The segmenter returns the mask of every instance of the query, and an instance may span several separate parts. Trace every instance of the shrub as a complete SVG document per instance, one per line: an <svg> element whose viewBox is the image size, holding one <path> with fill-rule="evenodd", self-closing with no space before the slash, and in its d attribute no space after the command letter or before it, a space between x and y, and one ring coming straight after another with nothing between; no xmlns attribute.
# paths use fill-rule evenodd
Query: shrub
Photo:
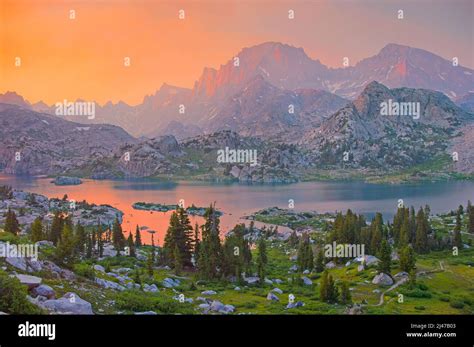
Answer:
<svg viewBox="0 0 474 347"><path fill-rule="evenodd" d="M0 233L0 241L7 242L8 242L11 244L17 244L19 239L19 237L9 232L5 232L3 231L1 232Z"/></svg>
<svg viewBox="0 0 474 347"><path fill-rule="evenodd" d="M450 306L457 309L461 309L464 307L465 303L459 300L455 300L450 303Z"/></svg>
<svg viewBox="0 0 474 347"><path fill-rule="evenodd" d="M417 310L424 310L427 309L423 306L415 306L414 308Z"/></svg>
<svg viewBox="0 0 474 347"><path fill-rule="evenodd" d="M139 291L125 291L118 294L116 301L117 308L135 312L140 312L152 310L158 313L171 314L180 313L185 314L189 314L193 313L192 307L190 304L180 303L173 299L165 297L147 294Z"/></svg>
<svg viewBox="0 0 474 347"><path fill-rule="evenodd" d="M94 279L95 275L93 268L88 264L85 264L81 263L79 264L75 264L73 267L74 272L79 275L90 279Z"/></svg>
<svg viewBox="0 0 474 347"><path fill-rule="evenodd" d="M8 274L0 270L0 311L12 314L39 314L43 313L41 309L27 300L27 288L20 283L18 279L10 277Z"/></svg>
<svg viewBox="0 0 474 347"><path fill-rule="evenodd" d="M421 298L431 298L432 296L431 292L426 291L418 289L420 288L416 288L412 290L406 290L402 291L403 294L408 297Z"/></svg>
<svg viewBox="0 0 474 347"><path fill-rule="evenodd" d="M418 286L418 288L424 291L428 290L428 286L422 283L420 283L416 286Z"/></svg>
<svg viewBox="0 0 474 347"><path fill-rule="evenodd" d="M243 306L246 308L251 309L258 307L256 306L258 305L254 302L246 302Z"/></svg>
<svg viewBox="0 0 474 347"><path fill-rule="evenodd" d="M450 298L448 297L440 297L439 300L443 302L449 302L450 300Z"/></svg>

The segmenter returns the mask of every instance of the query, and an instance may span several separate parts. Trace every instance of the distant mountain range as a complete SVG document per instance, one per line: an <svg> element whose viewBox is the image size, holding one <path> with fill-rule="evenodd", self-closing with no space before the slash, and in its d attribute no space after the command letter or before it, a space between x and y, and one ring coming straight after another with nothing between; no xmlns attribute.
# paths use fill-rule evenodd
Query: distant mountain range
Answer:
<svg viewBox="0 0 474 347"><path fill-rule="evenodd" d="M388 44L375 56L364 59L352 67L332 69L307 56L303 49L276 42L268 42L245 48L218 69L206 68L192 89L180 88L164 84L154 95L146 96L141 104L133 107L122 102L116 104L110 103L96 107L96 118L91 120L69 115L68 120L84 123L103 123L117 125L136 137L144 136L150 138L162 135L173 135L180 139L221 130L232 130L248 136L260 136L268 138L284 135L290 137L315 126L341 107L358 96L370 82L376 81L390 88L422 88L442 92L453 100L459 101L461 106L472 107L472 94L474 90L474 70L460 66L453 66L452 62L424 50L395 44ZM0 102L19 105L36 111L54 114L55 108L40 102L32 105L14 92L0 95Z"/></svg>
<svg viewBox="0 0 474 347"><path fill-rule="evenodd" d="M390 89L377 82L371 82L355 100L339 110L322 123L320 127L312 129L299 139L299 143L312 148L319 162L338 166L342 161L344 151L348 153L347 167L372 167L398 169L410 167L425 162L431 158L444 153L452 139L461 135L464 127L474 121L474 114L465 111L456 105L442 93L423 89L401 88ZM420 112L415 116L405 114L395 115L384 115L381 111L381 105L389 101L397 103L418 103ZM474 143L470 148L474 152Z"/></svg>
<svg viewBox="0 0 474 347"><path fill-rule="evenodd" d="M251 182L289 182L310 179L323 170L350 170L355 173L385 175L419 167L422 174L449 177L449 173L474 174L474 114L464 110L442 93L424 89L402 88L389 88L375 81L368 84L358 97L350 103L327 92L308 90L287 91L276 88L259 76L251 81L248 89L236 94L234 107L227 113L215 112L214 122L230 124L229 129L216 129L213 133L199 135L178 141L171 135L159 136L152 139L136 139L117 126L101 124L83 125L13 104L0 104L0 170L8 173L23 174L72 175L97 178L142 177L188 178L210 180L237 180ZM218 163L217 152L225 147L258 151L258 166L242 163ZM381 112L381 105L388 101L398 103L417 103L420 112L416 115L386 115ZM290 116L276 111L281 100L285 103L289 100L307 111ZM261 116L263 118L249 127L238 127L240 133L233 131L235 117L242 117L248 123ZM255 89L272 103L261 105L259 100L245 97L247 90L252 96ZM332 114L324 114L319 111L319 105L336 109ZM458 152L458 161L451 160L452 151ZM269 134L281 134L274 138L263 132L266 128ZM14 158L17 153L21 153L21 161ZM285 129L289 130L287 136L283 135ZM17 102L21 99L13 98Z"/></svg>
<svg viewBox="0 0 474 347"><path fill-rule="evenodd" d="M12 104L0 103L0 170L7 173L16 174L29 174L34 175L67 173L77 167L81 167L97 158L109 157L114 150L125 143L137 143L136 139L118 126L103 124L99 125L93 124L86 125L69 121L56 116L38 112Z"/></svg>

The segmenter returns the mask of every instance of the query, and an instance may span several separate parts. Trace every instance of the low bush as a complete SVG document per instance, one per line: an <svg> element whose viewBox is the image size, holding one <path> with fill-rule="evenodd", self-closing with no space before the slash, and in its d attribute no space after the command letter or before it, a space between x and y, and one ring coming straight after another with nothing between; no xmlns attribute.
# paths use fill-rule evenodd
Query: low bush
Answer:
<svg viewBox="0 0 474 347"><path fill-rule="evenodd" d="M455 300L450 303L450 306L457 309L462 309L465 305L463 301L459 300Z"/></svg>
<svg viewBox="0 0 474 347"><path fill-rule="evenodd" d="M39 314L43 313L40 308L28 301L27 296L27 288L20 283L18 279L10 277L6 272L0 270L0 311L2 311L11 314Z"/></svg>
<svg viewBox="0 0 474 347"><path fill-rule="evenodd" d="M75 264L73 267L74 272L80 276L87 277L85 278L93 279L95 278L95 274L93 269L91 265L84 263L78 263L80 264Z"/></svg>
<svg viewBox="0 0 474 347"><path fill-rule="evenodd" d="M149 294L138 291L126 291L119 293L116 299L116 307L121 310L133 311L134 312L153 311L157 313L170 314L174 314L178 313L185 314L189 314L193 313L193 309L191 305L187 303L181 303L171 298Z"/></svg>

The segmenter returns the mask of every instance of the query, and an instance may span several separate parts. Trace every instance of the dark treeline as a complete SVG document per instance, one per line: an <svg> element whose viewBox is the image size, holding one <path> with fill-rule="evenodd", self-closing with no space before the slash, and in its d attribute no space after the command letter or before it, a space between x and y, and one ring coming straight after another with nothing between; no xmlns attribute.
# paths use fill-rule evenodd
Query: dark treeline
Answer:
<svg viewBox="0 0 474 347"><path fill-rule="evenodd" d="M194 229L191 225L185 209L179 208L171 215L169 227L167 231L160 259L161 264L169 266L178 273L185 267L189 270L198 270L199 277L210 280L233 276L239 281L244 273L249 273L252 268L252 256L249 242L244 236L248 231L243 224L236 225L222 242L220 235L219 217L216 211L215 206L211 205L204 214L204 224L199 227L196 223ZM266 253L264 245L260 244L257 265L260 274L264 275L266 262Z"/></svg>

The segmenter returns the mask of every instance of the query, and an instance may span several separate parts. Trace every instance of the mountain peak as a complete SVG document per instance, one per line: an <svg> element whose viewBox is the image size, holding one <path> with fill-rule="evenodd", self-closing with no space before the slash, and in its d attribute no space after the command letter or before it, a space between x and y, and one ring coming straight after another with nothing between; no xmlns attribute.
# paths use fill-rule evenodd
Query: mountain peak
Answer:
<svg viewBox="0 0 474 347"><path fill-rule="evenodd" d="M414 48L408 46L395 43L389 43L383 47L380 51L379 54L387 54L399 52L405 52Z"/></svg>
<svg viewBox="0 0 474 347"><path fill-rule="evenodd" d="M379 91L386 91L390 89L386 87L386 86L374 80L366 85L362 92L362 94L366 94L373 93Z"/></svg>
<svg viewBox="0 0 474 347"><path fill-rule="evenodd" d="M2 94L0 94L0 103L12 104L15 105L27 108L30 108L31 106L29 102L25 100L22 96L13 91L7 91L6 93Z"/></svg>

